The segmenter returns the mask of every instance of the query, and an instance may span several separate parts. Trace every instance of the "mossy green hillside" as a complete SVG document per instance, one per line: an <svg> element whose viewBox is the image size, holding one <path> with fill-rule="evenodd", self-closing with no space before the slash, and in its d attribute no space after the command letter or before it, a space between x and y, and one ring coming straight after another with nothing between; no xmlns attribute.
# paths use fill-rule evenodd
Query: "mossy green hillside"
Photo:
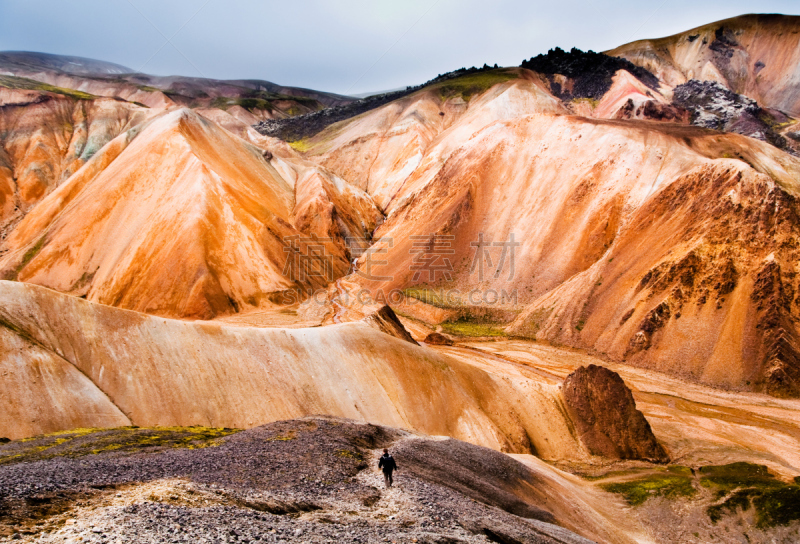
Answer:
<svg viewBox="0 0 800 544"><path fill-rule="evenodd" d="M650 498L659 497L671 498L692 497L697 493L692 484L693 478L691 468L680 466L671 466L640 478L619 482L600 484L601 489L611 492L621 494L628 503L633 506L639 506Z"/></svg>
<svg viewBox="0 0 800 544"><path fill-rule="evenodd" d="M441 324L442 329L449 334L464 337L499 337L508 336L503 328L495 324L476 321L465 319L458 319L460 320L449 322L445 322Z"/></svg>
<svg viewBox="0 0 800 544"><path fill-rule="evenodd" d="M442 99L446 99L458 96L465 100L469 100L474 95L480 94L497 84L512 80L518 78L518 74L512 70L502 69L488 70L482 71L466 75L431 85L429 88L437 91Z"/></svg>
<svg viewBox="0 0 800 544"><path fill-rule="evenodd" d="M673 466L620 482L600 483L600 487L611 492L621 494L631 506L643 505L649 498L660 497L671 499L684 498L691 499L697 496L699 488L710 490L713 503L705 509L712 522L716 523L726 516L734 514L738 511L754 510L757 528L781 526L800 520L800 483L796 477L791 483L783 482L770 473L766 466L744 462L702 467L694 473L687 467Z"/></svg>
<svg viewBox="0 0 800 544"><path fill-rule="evenodd" d="M757 526L761 528L785 525L793 521L800 520L800 487L796 480L788 484L777 479L771 474L766 466L749 463L740 462L726 465L703 467L699 470L700 484L714 492L717 503L707 508L708 517L715 523L727 514L732 514L739 510L745 511L754 508Z"/></svg>
<svg viewBox="0 0 800 544"><path fill-rule="evenodd" d="M276 106L275 102L289 102L294 105L291 105L287 108L284 107L285 113L291 116L305 112L298 108L293 104L299 104L311 111L315 111L322 108L322 104L312 98L300 96L297 97L264 91L251 91L243 89L242 96L226 97L221 96L216 98L211 102L210 106L216 108L226 110L231 107L238 105L252 113L258 110L270 112L282 109Z"/></svg>
<svg viewBox="0 0 800 544"><path fill-rule="evenodd" d="M61 95L80 100L91 100L97 98L96 96L85 92L69 89L59 87L26 78L6 75L0 75L0 87L14 89L42 91Z"/></svg>
<svg viewBox="0 0 800 544"><path fill-rule="evenodd" d="M172 448L186 448L190 449L210 447L219 445L223 437L236 433L238 429L198 427L154 427L150 428L128 427L109 429L77 429L0 444L0 465L24 462L31 462L58 457L67 457L71 458L108 452L131 453L150 450Z"/></svg>
<svg viewBox="0 0 800 544"><path fill-rule="evenodd" d="M210 106L216 108L224 110L237 105L251 112L251 113L257 110L261 110L271 112L275 109L270 101L260 98L223 97L217 97L211 102Z"/></svg>

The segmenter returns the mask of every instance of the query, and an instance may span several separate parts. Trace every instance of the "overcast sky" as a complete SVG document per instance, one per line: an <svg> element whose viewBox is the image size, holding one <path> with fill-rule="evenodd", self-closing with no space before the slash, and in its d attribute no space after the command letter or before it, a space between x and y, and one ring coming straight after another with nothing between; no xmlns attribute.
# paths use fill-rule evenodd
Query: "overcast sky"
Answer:
<svg viewBox="0 0 800 544"><path fill-rule="evenodd" d="M523 0L415 0L393 1L329 0L281 1L261 0L0 0L0 50L23 50L82 56L115 62L145 73L212 77L224 79L252 78L346 94L383 90L419 83L456 68L487 63L511 66L555 46L601 51L637 39L667 35L720 19L750 12L800 14L800 3L796 0L674 0L602 2L598 0L527 1Z"/></svg>

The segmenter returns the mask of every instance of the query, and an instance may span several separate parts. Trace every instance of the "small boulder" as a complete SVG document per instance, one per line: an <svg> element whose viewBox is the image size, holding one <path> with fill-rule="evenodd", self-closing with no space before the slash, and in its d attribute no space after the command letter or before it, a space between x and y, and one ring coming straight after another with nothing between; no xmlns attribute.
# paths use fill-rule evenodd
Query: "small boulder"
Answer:
<svg viewBox="0 0 800 544"><path fill-rule="evenodd" d="M390 335L418 346L419 345L405 328L391 307L384 305L377 311L365 317L363 321L370 326Z"/></svg>
<svg viewBox="0 0 800 544"><path fill-rule="evenodd" d="M568 413L575 426L579 439L592 454L613 459L635 459L656 462L669 462L669 457L654 435L650 426L643 414L637 409L631 391L617 373L596 364L577 369L565 379L562 390Z"/></svg>
<svg viewBox="0 0 800 544"><path fill-rule="evenodd" d="M424 343L434 345L443 345L450 346L454 344L453 340L446 336L437 332L432 332L427 335L423 341Z"/></svg>

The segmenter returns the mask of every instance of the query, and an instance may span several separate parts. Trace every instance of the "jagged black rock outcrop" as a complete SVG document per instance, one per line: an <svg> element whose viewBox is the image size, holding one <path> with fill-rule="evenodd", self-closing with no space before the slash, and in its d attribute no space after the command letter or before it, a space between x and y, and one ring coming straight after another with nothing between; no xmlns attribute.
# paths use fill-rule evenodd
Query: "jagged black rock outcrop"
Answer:
<svg viewBox="0 0 800 544"><path fill-rule="evenodd" d="M563 99L578 98L600 99L610 88L612 84L612 78L617 71L626 70L652 89L657 89L659 82L657 77L647 70L632 63L625 59L591 51L584 52L574 47L568 52L557 47L546 54L541 54L521 63L521 67L549 76L552 90ZM571 92L565 90L552 80L554 74L560 74L575 80Z"/></svg>

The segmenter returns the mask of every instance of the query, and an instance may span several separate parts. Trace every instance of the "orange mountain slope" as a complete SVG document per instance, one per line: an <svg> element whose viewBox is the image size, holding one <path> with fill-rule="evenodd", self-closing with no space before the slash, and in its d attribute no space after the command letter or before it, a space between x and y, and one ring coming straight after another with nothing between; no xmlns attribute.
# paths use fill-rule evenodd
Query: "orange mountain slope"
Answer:
<svg viewBox="0 0 800 544"><path fill-rule="evenodd" d="M676 86L692 79L718 81L735 92L749 96L765 106L778 109L795 116L800 114L800 88L797 84L800 73L800 17L780 15L746 15L713 23L668 37L642 40L623 45L606 52L610 55L623 57L655 74L668 86Z"/></svg>
<svg viewBox="0 0 800 544"><path fill-rule="evenodd" d="M121 133L141 123L154 114L149 110L127 102L110 99L83 100L53 92L0 87L0 231L4 231L8 223L18 219L38 202L79 168L108 142Z"/></svg>
<svg viewBox="0 0 800 544"><path fill-rule="evenodd" d="M330 278L284 270L289 251L299 251L312 268L333 268L332 274L342 275L350 264L343 248L334 259L316 257L307 247L311 240L294 226L294 187L262 156L263 152L189 110L176 110L118 136L27 215L6 241L0 267L6 276L42 285L103 303L158 314L203 318L268 303L269 297L288 290L311 289L326 285ZM307 208L316 200L328 213L328 224L320 213L320 224L311 229L305 220L298 222L309 231L333 234L330 215L341 217L348 236L364 239L366 225L375 221L378 211L349 187L342 196L326 182L303 178L296 180L298 193Z"/></svg>
<svg viewBox="0 0 800 544"><path fill-rule="evenodd" d="M514 333L597 350L611 357L672 372L717 385L754 387L779 395L800 394L800 369L796 357L797 282L792 263L796 262L797 202L800 161L766 143L745 137L671 124L635 121L603 121L563 115L537 81L518 80L497 85L451 114L454 100L420 93L325 131L311 140L308 156L376 195L387 214L371 253L359 260L361 283L375 292L411 288L459 290L457 304L478 315L485 313L487 291L496 304L498 294L509 294L505 309L526 308L509 330ZM486 243L516 243L513 272L501 246L480 245L481 235ZM672 268L691 262L692 273L683 280ZM345 157L363 156L371 149L375 160L346 162ZM445 126L441 118L455 117Z"/></svg>
<svg viewBox="0 0 800 544"><path fill-rule="evenodd" d="M50 143L27 150L24 131L4 131L4 206L13 216L23 194L38 194L8 225L0 246L0 274L109 305L165 316L209 319L222 315L294 304L316 289L323 294L319 322L336 321L341 288L330 283L356 269L350 280L367 289L378 304L389 290L406 291L395 300L403 305L414 297L427 301L430 290L456 290L449 303L420 311L423 320L488 320L510 333L593 350L609 358L673 373L718 386L753 389L781 396L800 396L799 285L796 272L800 160L762 140L689 126L689 112L671 102L671 86L686 80L647 64L661 79L657 86L628 63L606 78L605 95L591 100L560 92L587 79L516 68L478 71L439 81L390 103L329 126L317 134L290 145L255 133L245 110L209 108L155 112L125 102L81 101L64 97L31 102L21 89L5 91L10 111L33 127L41 116L51 128L76 108L121 108L127 117L87 125L86 145L61 144L54 127L42 137L31 127L27 132ZM706 48L697 53L724 76L717 54L734 50L729 59L763 50L763 34L791 42L793 18L745 17L714 24L697 31L651 43L660 51L672 42ZM59 167L37 193L22 188L34 185L14 165L40 163ZM725 76L725 84L777 107L765 90ZM770 81L787 85L784 96L793 95L787 66ZM48 145L56 150L48 160L37 158Z"/></svg>

